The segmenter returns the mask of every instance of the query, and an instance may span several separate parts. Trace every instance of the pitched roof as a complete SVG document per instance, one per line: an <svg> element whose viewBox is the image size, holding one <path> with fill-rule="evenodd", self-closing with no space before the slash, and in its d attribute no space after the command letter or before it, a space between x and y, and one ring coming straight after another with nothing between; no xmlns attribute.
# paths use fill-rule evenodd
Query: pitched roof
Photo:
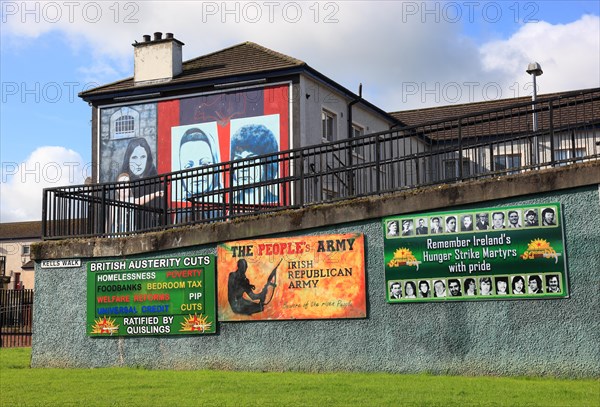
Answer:
<svg viewBox="0 0 600 407"><path fill-rule="evenodd" d="M0 223L0 240L32 239L41 239L41 221L29 221L25 222Z"/></svg>
<svg viewBox="0 0 600 407"><path fill-rule="evenodd" d="M481 137L524 134L532 131L532 101L530 97L495 100L393 112L388 113L408 127L417 126L417 130L431 139L438 140L449 140L458 138L458 120L461 119L461 137ZM600 88L539 95L537 107L540 111L537 115L539 130L550 128L550 114L547 102L551 100L555 111L552 120L555 128L567 126L590 124L597 125L600 118Z"/></svg>
<svg viewBox="0 0 600 407"><path fill-rule="evenodd" d="M182 84L192 82L215 80L223 78L270 72L307 66L305 62L269 49L252 42L245 42L224 49L183 62L181 74L166 82L158 85L170 84ZM78 95L83 98L106 93L111 93L157 86L157 83L142 84L135 85L132 77L82 92Z"/></svg>

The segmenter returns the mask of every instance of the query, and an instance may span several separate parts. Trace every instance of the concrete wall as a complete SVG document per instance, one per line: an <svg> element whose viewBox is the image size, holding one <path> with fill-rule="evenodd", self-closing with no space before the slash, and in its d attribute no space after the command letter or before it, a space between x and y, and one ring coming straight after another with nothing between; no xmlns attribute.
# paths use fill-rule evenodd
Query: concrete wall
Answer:
<svg viewBox="0 0 600 407"><path fill-rule="evenodd" d="M551 170L477 182L458 184L353 201L346 204L322 206L245 221L210 225L131 238L49 242L34 246L33 253L37 261L46 258L75 257L92 258L180 255L214 253L218 241L241 239L274 233L278 236L358 232L365 234L366 251L368 315L367 319L219 323L217 335L197 337L90 338L86 336L86 267L74 269L36 269L36 290L32 363L34 367L68 366L72 367L143 366L151 368L332 371L345 370L414 373L424 372L458 374L547 375L571 377L600 376L599 272L600 268L600 204L599 199L600 161ZM570 295L569 299L390 304L385 302L383 239L380 218L387 215L443 209L535 204L543 202L561 202L563 208Z"/></svg>
<svg viewBox="0 0 600 407"><path fill-rule="evenodd" d="M321 113L324 109L336 115L336 137L334 141L348 138L348 105L350 99L331 87L301 74L300 79L298 99L300 103L301 132L302 146L308 146L317 145L323 142L322 133ZM392 123L373 111L368 109L359 103L353 106L353 123L360 126L364 129L364 135L388 130ZM306 94L311 96L306 98Z"/></svg>

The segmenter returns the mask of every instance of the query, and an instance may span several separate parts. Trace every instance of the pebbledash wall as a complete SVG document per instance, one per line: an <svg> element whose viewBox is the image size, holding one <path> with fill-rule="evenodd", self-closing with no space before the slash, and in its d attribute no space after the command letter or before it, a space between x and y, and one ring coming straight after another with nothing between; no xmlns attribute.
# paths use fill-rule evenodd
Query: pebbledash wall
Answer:
<svg viewBox="0 0 600 407"><path fill-rule="evenodd" d="M82 367L137 366L164 369L209 369L331 371L376 371L406 373L429 372L439 374L545 375L569 377L600 377L600 321L598 317L600 280L600 161L532 173L425 189L319 207L238 222L203 226L121 239L92 239L40 243L32 249L36 262L36 287L32 367ZM217 242L268 236L293 236L351 232L364 233L367 277L367 319L246 322L218 322L216 334L190 337L124 337L91 338L86 335L86 261L90 259L129 258L156 256L215 254ZM570 298L556 299L390 304L386 302L382 217L398 214L439 210L534 204L548 202L562 203ZM39 265L42 259L67 257L82 258L81 268L41 269Z"/></svg>

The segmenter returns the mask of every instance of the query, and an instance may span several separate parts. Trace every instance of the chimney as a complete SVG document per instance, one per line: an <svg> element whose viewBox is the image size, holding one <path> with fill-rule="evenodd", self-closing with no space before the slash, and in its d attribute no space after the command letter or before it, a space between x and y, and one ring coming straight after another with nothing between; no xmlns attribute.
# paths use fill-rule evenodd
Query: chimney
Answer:
<svg viewBox="0 0 600 407"><path fill-rule="evenodd" d="M143 35L143 41L132 44L134 48L134 84L144 84L150 82L161 82L168 81L182 72L182 46L185 44L174 38L173 33L166 33L164 39L161 32L155 32L153 38L149 35Z"/></svg>

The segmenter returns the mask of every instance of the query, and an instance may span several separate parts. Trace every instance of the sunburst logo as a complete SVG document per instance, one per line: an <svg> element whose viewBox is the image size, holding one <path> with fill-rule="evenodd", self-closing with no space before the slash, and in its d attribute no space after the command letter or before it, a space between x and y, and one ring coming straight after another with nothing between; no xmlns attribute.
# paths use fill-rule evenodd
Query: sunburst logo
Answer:
<svg viewBox="0 0 600 407"><path fill-rule="evenodd" d="M94 325L92 325L92 329L91 334L107 334L111 335L115 332L118 332L119 325L115 325L115 320L109 317L109 318L104 317L94 320Z"/></svg>
<svg viewBox="0 0 600 407"><path fill-rule="evenodd" d="M394 253L393 259L388 263L388 267L394 268L404 266L416 266L416 270L418 271L420 262L415 257L412 253L408 248L398 248Z"/></svg>
<svg viewBox="0 0 600 407"><path fill-rule="evenodd" d="M541 239L533 239L528 245L528 247L521 257L524 260L539 258L555 258L555 265L558 261L558 257L562 254L556 252L551 246L547 240Z"/></svg>
<svg viewBox="0 0 600 407"><path fill-rule="evenodd" d="M213 322L208 322L208 316L194 314L194 316L190 315L189 318L185 317L183 322L181 322L181 326L180 332L199 332L203 333L211 328Z"/></svg>

